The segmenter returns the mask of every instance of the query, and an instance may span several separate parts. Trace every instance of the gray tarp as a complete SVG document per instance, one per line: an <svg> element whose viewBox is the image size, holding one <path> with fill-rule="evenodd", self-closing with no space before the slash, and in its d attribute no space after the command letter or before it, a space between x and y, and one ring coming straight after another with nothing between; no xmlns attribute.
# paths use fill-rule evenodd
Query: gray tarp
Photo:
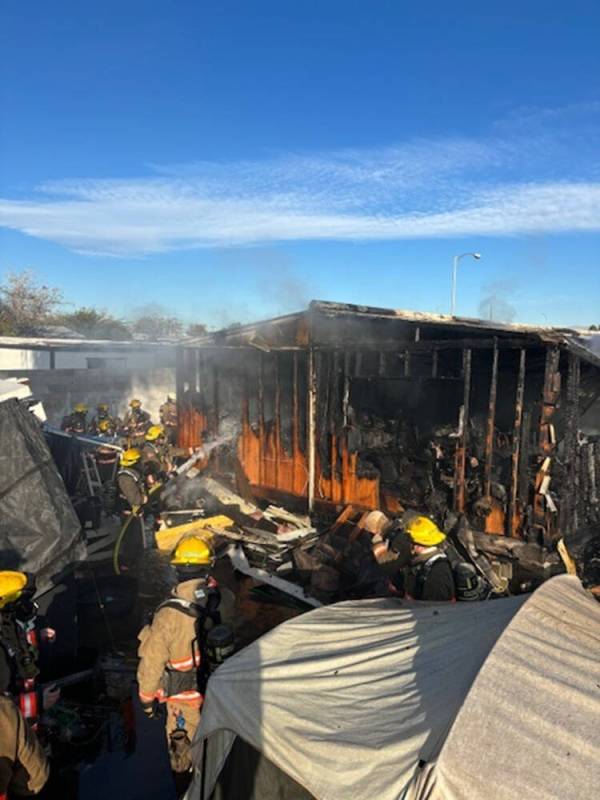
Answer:
<svg viewBox="0 0 600 800"><path fill-rule="evenodd" d="M81 557L86 553L80 542L80 525L55 464L51 456L38 420L16 399L0 402L0 569L18 569L39 575L38 588L47 583L49 578L71 561Z"/></svg>
<svg viewBox="0 0 600 800"><path fill-rule="evenodd" d="M480 672L449 734L437 762L420 783L413 796L421 800L475 800L491 798L495 800L582 800L599 796L600 784L600 604L584 591L576 577L558 576L540 587L507 627Z"/></svg>
<svg viewBox="0 0 600 800"><path fill-rule="evenodd" d="M352 601L321 608L283 624L227 661L211 678L200 725L194 743L195 765L201 765L204 737L209 737L205 795L207 799L235 738L229 732L238 735L320 800L397 800L412 779L419 759L431 760L437 756L446 734L490 649L525 599L521 597L474 604L406 605L394 600ZM192 800L200 799L200 780L198 774L187 796Z"/></svg>

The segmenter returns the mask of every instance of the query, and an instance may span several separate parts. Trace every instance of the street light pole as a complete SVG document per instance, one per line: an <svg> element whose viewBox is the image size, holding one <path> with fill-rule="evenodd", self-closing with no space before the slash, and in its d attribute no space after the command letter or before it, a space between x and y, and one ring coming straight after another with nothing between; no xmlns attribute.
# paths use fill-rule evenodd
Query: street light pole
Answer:
<svg viewBox="0 0 600 800"><path fill-rule="evenodd" d="M451 304L451 316L454 317L456 310L456 297L457 279L459 260L466 256L470 256L477 260L481 259L481 254L476 252L470 252L455 256L454 255L453 264L452 281Z"/></svg>

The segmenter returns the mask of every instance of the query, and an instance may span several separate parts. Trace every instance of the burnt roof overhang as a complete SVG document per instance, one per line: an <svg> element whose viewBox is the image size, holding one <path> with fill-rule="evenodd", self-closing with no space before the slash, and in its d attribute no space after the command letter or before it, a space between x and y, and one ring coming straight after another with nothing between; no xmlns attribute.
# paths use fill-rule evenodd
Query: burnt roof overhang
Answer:
<svg viewBox="0 0 600 800"><path fill-rule="evenodd" d="M449 343L455 338L457 347L463 338L473 340L496 339L500 342L507 339L506 346L541 347L553 346L568 350L593 366L600 368L600 357L581 343L580 333L574 329L545 327L520 324L507 324L471 318L453 317L444 315L334 302L314 300L306 310L253 323L222 329L182 343L183 348L254 348L268 352L272 349L290 350L305 349L311 345L335 346L332 341L320 342L314 334L320 321L369 321L378 323L381 331L388 322L411 331L413 341L416 329L429 339ZM366 342L362 334L355 342L347 338L347 328L339 338L339 344L348 347L378 347L381 343L375 340ZM397 345L399 350L404 346L399 338Z"/></svg>

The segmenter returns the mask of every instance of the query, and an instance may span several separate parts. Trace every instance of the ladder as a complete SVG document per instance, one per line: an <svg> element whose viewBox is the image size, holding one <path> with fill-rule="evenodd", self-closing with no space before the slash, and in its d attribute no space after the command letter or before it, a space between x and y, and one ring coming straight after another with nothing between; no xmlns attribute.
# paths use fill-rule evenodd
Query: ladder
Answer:
<svg viewBox="0 0 600 800"><path fill-rule="evenodd" d="M81 455L82 459L82 465L89 496L100 496L103 492L103 484L99 472L94 451L82 449Z"/></svg>

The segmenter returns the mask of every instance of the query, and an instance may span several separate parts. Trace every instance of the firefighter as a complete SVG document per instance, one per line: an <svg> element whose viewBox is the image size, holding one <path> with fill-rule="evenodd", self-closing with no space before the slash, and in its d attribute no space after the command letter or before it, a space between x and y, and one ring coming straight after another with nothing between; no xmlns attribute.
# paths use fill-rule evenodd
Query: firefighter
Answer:
<svg viewBox="0 0 600 800"><path fill-rule="evenodd" d="M143 462L148 475L153 477L157 480L162 480L172 470L172 466L169 456L169 450L166 439L166 431L162 425L153 425L148 428L144 438L144 443L141 449Z"/></svg>
<svg viewBox="0 0 600 800"><path fill-rule="evenodd" d="M37 613L37 605L32 601L35 590L35 581L31 576L21 572L4 570L0 572L0 671L6 678L2 691L9 691L17 702L21 712L27 720L34 724L43 709L48 708L58 700L60 692L51 687L42 691L37 683L40 670L38 664L40 641L51 642L55 637L55 632L48 628L40 629Z"/></svg>
<svg viewBox="0 0 600 800"><path fill-rule="evenodd" d="M109 412L109 405L106 403L99 403L96 407L96 414L90 423L89 432L93 435L97 436L99 435L112 437L116 435L120 427L120 421L116 418L111 416Z"/></svg>
<svg viewBox="0 0 600 800"><path fill-rule="evenodd" d="M38 693L34 690L34 682L38 674L35 629L36 609L30 598L33 593L33 583L25 573L2 570L0 576L0 799L37 795L48 780L49 770L48 763L32 728L37 712ZM45 707L49 707L52 703L46 702Z"/></svg>
<svg viewBox="0 0 600 800"><path fill-rule="evenodd" d="M112 486L114 483L115 472L119 459L119 450L113 447L103 446L98 446L95 452L95 457L99 475L103 484ZM112 419L103 419L98 422L94 435L116 442L116 430L112 425Z"/></svg>
<svg viewBox="0 0 600 800"><path fill-rule="evenodd" d="M214 551L209 538L191 534L182 538L172 553L171 560L179 581L170 598L158 607L150 624L144 627L139 635L139 665L137 674L140 700L144 711L149 718L157 715L157 703L164 703L166 710L166 732L170 761L178 790L184 790L191 776L191 760L190 745L199 722L208 671L208 661L205 644L205 634L210 625L219 625L221 595L216 582L211 576L211 570L214 565Z"/></svg>
<svg viewBox="0 0 600 800"><path fill-rule="evenodd" d="M440 547L445 540L446 536L429 517L418 515L410 515L400 531L395 534L391 542L391 548L400 554L404 553L408 564L402 568L400 581L395 581L395 585L402 589L406 598L422 601L451 602L456 601L456 591L453 573L449 559Z"/></svg>
<svg viewBox="0 0 600 800"><path fill-rule="evenodd" d="M177 438L177 429L178 419L177 414L176 395L173 393L169 393L164 404L160 406L159 412L161 424L165 427L167 442L172 445L176 444Z"/></svg>
<svg viewBox="0 0 600 800"><path fill-rule="evenodd" d="M150 416L142 407L140 399L134 398L129 403L130 410L126 414L123 424L123 433L128 437L131 444L133 445L142 443L145 434L152 423Z"/></svg>
<svg viewBox="0 0 600 800"><path fill-rule="evenodd" d="M0 800L7 800L7 798L37 795L47 782L49 775L49 768L47 760L35 735L10 697L3 693L3 688L0 684Z"/></svg>
<svg viewBox="0 0 600 800"><path fill-rule="evenodd" d="M142 461L142 455L140 450L136 448L129 448L122 453L120 460L120 466L117 476L117 483L121 498L126 501L131 509L138 509L147 502L147 495L145 479Z"/></svg>
<svg viewBox="0 0 600 800"><path fill-rule="evenodd" d="M88 429L87 419L88 407L85 403L76 403L73 408L72 412L64 417L61 424L62 430L69 433L80 434L85 434Z"/></svg>

